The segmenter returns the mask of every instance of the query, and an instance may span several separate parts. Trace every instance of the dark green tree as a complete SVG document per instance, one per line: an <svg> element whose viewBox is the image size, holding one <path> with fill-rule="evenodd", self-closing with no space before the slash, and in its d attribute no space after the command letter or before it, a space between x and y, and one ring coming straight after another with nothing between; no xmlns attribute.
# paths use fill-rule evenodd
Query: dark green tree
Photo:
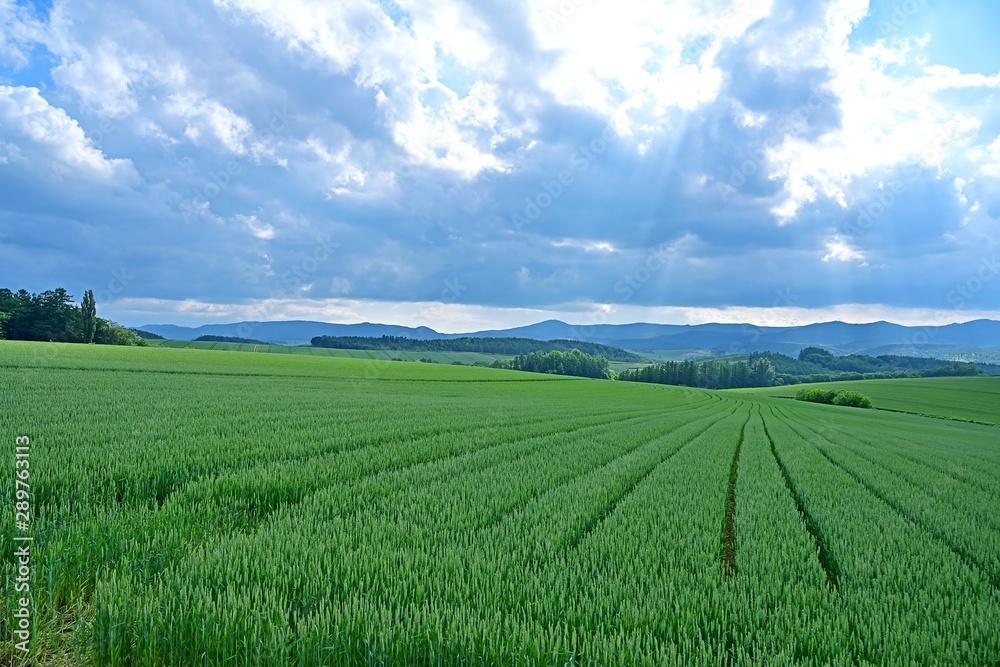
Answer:
<svg viewBox="0 0 1000 667"><path fill-rule="evenodd" d="M96 324L97 320L96 313L96 305L94 295L92 290L86 290L84 294L81 311L83 342L88 343L93 343L96 330Z"/></svg>
<svg viewBox="0 0 1000 667"><path fill-rule="evenodd" d="M776 374L774 367L771 362L763 358L758 358L753 364L750 369L751 377L751 381L754 386L763 387L773 386L775 380Z"/></svg>
<svg viewBox="0 0 1000 667"><path fill-rule="evenodd" d="M129 329L115 322L96 317L95 337L94 342L98 344L128 346L148 346L148 343Z"/></svg>

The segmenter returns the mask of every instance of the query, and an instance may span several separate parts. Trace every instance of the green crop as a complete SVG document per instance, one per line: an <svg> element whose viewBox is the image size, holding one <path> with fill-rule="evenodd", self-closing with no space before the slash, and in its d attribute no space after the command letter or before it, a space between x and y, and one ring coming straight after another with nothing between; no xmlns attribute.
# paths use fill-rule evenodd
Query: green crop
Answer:
<svg viewBox="0 0 1000 667"><path fill-rule="evenodd" d="M831 391L835 394L839 391L856 391L871 399L874 408L974 422L1000 424L1000 376L960 377L885 379L821 383L738 390L741 395L792 397L803 391Z"/></svg>
<svg viewBox="0 0 1000 667"><path fill-rule="evenodd" d="M32 437L33 628L31 665L477 665L996 664L1000 657L1000 495L1000 431L996 427L740 394L463 367L316 356L158 348L134 349L0 341L0 433L12 452L15 435ZM0 545L6 611L0 618L0 663L18 663L9 638L13 627L13 541ZM0 522L13 526L14 476L0 476Z"/></svg>

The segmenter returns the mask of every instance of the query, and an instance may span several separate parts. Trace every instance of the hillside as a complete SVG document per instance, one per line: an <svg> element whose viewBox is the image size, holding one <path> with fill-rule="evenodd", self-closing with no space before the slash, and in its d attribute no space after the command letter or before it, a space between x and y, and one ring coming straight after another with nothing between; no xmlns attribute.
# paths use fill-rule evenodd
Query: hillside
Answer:
<svg viewBox="0 0 1000 667"><path fill-rule="evenodd" d="M812 388L858 391L871 398L875 408L945 418L984 423L1000 424L1000 377L944 377L940 378L915 378L818 383L808 386ZM768 387L730 391L747 392L756 396L793 397L800 387Z"/></svg>
<svg viewBox="0 0 1000 667"><path fill-rule="evenodd" d="M192 328L172 325L143 325L141 329L175 340L191 340L204 335L227 336L258 339L271 343L295 345L308 344L316 336L369 337L396 336L419 340L441 340L467 337L486 338L527 338L545 341L560 340L586 341L629 350L641 355L645 352L679 350L704 350L706 354L739 354L768 351L794 356L803 348L811 346L823 347L839 355L851 354L921 356L958 361L996 362L1000 357L1000 321L982 320L931 327L909 327L887 322L860 324L832 322L792 327L759 327L747 324L721 324L681 325L638 323L630 324L572 325L555 319L527 326L465 333L441 333L425 326L412 327L371 323L337 324L307 321L267 322L243 322L207 325Z"/></svg>

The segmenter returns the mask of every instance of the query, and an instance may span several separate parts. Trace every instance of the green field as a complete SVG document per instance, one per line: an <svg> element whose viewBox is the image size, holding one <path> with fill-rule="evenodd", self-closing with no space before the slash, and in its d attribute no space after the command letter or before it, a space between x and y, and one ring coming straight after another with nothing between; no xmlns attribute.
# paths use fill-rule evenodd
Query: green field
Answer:
<svg viewBox="0 0 1000 667"><path fill-rule="evenodd" d="M288 354L295 354L322 357L334 357L360 359L418 361L425 359L435 363L472 365L478 363L489 364L499 359L508 359L509 355L454 351L360 350L337 349L306 346L294 346L242 343L166 340L152 340L148 343L154 347L161 347L177 349L189 349ZM647 364L627 362L610 362L610 368L616 371L629 370L641 367Z"/></svg>
<svg viewBox="0 0 1000 667"><path fill-rule="evenodd" d="M823 388L857 391L871 398L875 408L939 417L984 423L1000 424L1000 377L963 377L955 378L943 377L939 378L921 378L848 381L750 389L732 390L762 396L793 397L798 390L804 388Z"/></svg>
<svg viewBox="0 0 1000 667"><path fill-rule="evenodd" d="M808 404L752 394L581 379L480 368L291 354L213 353L199 349L121 348L0 341L0 430L10 462L0 481L2 525L15 526L15 437L30 436L30 527L7 531L1 550L6 610L0 618L0 665L14 661L14 542L8 535L31 535L32 665L465 665L998 664L1000 650L1000 428L879 411ZM942 383L939 396L960 405L963 385Z"/></svg>
<svg viewBox="0 0 1000 667"><path fill-rule="evenodd" d="M644 350L638 353L643 355L656 362L681 361L692 359L703 359L712 356L712 351L707 349L671 349L669 350Z"/></svg>
<svg viewBox="0 0 1000 667"><path fill-rule="evenodd" d="M297 346L266 344L169 340L153 340L148 342L151 346L178 349L187 349L252 352L279 354L294 354L321 357L333 357L361 359L415 361L428 359L436 363L448 364L459 363L469 365L479 362L490 363L498 359L507 358L508 355L496 355L468 352L415 351L399 350L359 350L324 348L303 345Z"/></svg>

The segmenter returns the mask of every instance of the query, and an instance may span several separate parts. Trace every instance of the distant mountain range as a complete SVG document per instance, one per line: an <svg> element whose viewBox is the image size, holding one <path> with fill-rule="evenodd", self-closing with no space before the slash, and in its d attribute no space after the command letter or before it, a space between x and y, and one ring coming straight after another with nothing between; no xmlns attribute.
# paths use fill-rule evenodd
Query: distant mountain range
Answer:
<svg viewBox="0 0 1000 667"><path fill-rule="evenodd" d="M640 352L687 352L698 356L766 351L795 355L804 347L819 346L841 355L848 354L931 356L972 361L1000 361L1000 321L982 320L940 326L910 327L882 321L864 324L851 324L838 321L791 327L762 327L746 324L719 324L679 325L640 323L629 324L571 325L556 319L521 327L455 334L440 333L430 328L367 323L353 324L334 324L310 321L244 322L187 327L172 325L147 325L139 328L171 339L191 340L203 335L235 336L258 339L277 344L308 344L313 337L322 335L380 337L384 335L401 336L423 340L465 337L520 337L544 340L567 339L594 342Z"/></svg>

